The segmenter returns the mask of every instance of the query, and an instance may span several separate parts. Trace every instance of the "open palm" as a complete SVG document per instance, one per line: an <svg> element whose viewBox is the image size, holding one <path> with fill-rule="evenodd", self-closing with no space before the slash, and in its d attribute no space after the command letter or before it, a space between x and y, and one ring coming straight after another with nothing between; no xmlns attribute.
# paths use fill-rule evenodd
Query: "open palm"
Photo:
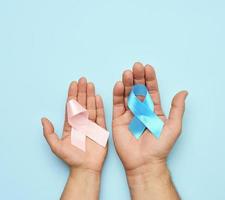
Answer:
<svg viewBox="0 0 225 200"><path fill-rule="evenodd" d="M132 170L147 164L160 161L166 159L172 147L179 135L181 131L182 120L184 109L184 102L187 95L186 91L179 92L173 99L170 113L168 119L165 116L161 107L160 98L156 76L153 68L149 65L144 66L140 63L135 63L132 70L126 70L123 74L123 80L116 83L114 87L113 96L113 121L112 125L113 129L113 137L116 149L123 164L126 170ZM148 90L154 103L154 111L164 122L164 126L160 138L156 139L148 130L145 130L142 136L138 140L133 136L128 127L133 117L133 115L127 106L127 98L134 84L145 84ZM142 100L143 100L143 97L137 97Z"/></svg>
<svg viewBox="0 0 225 200"><path fill-rule="evenodd" d="M107 148L104 148L88 138L86 138L86 150L85 152L79 149L71 144L71 127L68 122L66 113L62 138L60 140L57 135L54 131L54 128L52 124L48 119L44 118L42 120L44 131L44 135L52 150L55 154L67 163L70 167L75 168L81 168L88 169L96 171L101 171L105 157L107 152ZM95 88L93 83L87 83L87 80L85 78L81 78L78 82L72 82L69 88L68 95L68 100L74 99L79 102L82 106L88 110L89 114L89 119L96 123L100 126L104 128L106 127L105 122L103 103L101 97L95 95Z"/></svg>

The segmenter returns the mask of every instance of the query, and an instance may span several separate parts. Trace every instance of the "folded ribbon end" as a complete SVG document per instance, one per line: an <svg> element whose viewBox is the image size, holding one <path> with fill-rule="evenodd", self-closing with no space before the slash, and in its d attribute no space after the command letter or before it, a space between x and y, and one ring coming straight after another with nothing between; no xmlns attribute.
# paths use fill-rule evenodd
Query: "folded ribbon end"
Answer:
<svg viewBox="0 0 225 200"><path fill-rule="evenodd" d="M134 117L130 123L129 126L130 131L131 131L136 139L139 139L143 133L146 128L157 138L159 138L164 124L162 120L155 114L154 109L154 105L152 100L145 85L137 84L138 85L134 85L129 95L128 100L128 106L131 111L134 115ZM139 95L144 96L145 98L143 102L138 99L137 96Z"/></svg>
<svg viewBox="0 0 225 200"><path fill-rule="evenodd" d="M72 100L68 101L67 106L68 121L71 127L72 127L71 134L71 143L83 151L87 150L86 149L86 137L88 137L100 145L104 147L106 145L109 135L108 131L107 131L95 123L89 120L88 117L88 111L84 108L76 101L72 99Z"/></svg>

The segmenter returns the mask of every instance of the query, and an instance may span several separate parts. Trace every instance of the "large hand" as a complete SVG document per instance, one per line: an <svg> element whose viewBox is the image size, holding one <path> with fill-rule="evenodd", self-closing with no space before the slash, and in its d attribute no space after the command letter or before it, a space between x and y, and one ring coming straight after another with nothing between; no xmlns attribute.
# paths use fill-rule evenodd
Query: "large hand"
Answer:
<svg viewBox="0 0 225 200"><path fill-rule="evenodd" d="M151 168L151 165L155 163L165 162L168 155L176 140L181 132L182 120L184 109L185 99L187 95L187 91L183 91L176 94L172 102L171 110L168 118L166 118L161 108L160 97L155 73L153 68L149 65L144 66L140 63L135 63L133 67L133 71L127 69L123 74L123 81L116 82L113 93L114 98L113 103L113 136L116 149L125 168L126 172L137 170L139 169L146 170L146 168ZM134 137L128 128L128 126L133 116L131 112L127 107L127 98L131 89L134 84L144 84L148 89L154 103L154 109L156 113L165 123L163 130L159 139L156 139L147 129L138 140Z"/></svg>
<svg viewBox="0 0 225 200"><path fill-rule="evenodd" d="M107 148L104 148L97 144L89 138L86 138L86 153L71 144L71 127L67 120L67 115L66 113L63 134L62 138L60 140L55 132L52 123L47 119L43 117L42 122L44 131L44 135L52 150L55 154L63 160L73 169L87 169L92 170L96 172L100 172L102 168L105 157L107 152ZM81 78L78 82L72 82L69 88L68 95L68 100L73 99L77 100L80 104L88 110L89 114L89 119L95 122L99 125L104 128L106 127L105 122L103 103L101 97L95 95L95 88L93 83L87 83L87 80L85 78Z"/></svg>

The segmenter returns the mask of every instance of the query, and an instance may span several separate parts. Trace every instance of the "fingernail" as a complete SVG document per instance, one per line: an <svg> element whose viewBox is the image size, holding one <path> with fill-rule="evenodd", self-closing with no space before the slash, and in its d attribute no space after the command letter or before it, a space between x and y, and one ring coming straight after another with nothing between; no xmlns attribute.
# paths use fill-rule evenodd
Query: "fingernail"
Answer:
<svg viewBox="0 0 225 200"><path fill-rule="evenodd" d="M186 92L185 100L189 94L189 92L188 91L184 91Z"/></svg>
<svg viewBox="0 0 225 200"><path fill-rule="evenodd" d="M41 118L41 120L42 126L44 123L45 118Z"/></svg>

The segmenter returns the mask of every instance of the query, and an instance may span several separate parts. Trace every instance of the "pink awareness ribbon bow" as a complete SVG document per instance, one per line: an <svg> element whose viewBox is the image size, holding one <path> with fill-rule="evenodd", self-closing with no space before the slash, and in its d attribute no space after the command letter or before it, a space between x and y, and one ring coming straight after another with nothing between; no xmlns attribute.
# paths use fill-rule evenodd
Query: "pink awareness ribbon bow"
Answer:
<svg viewBox="0 0 225 200"><path fill-rule="evenodd" d="M88 111L84 108L76 101L72 99L72 100L68 101L67 105L67 109L68 121L72 128L71 131L71 144L79 148L84 151L86 150L86 136L93 140L94 141L98 144L104 147L105 147L109 136L109 132L95 123L88 119Z"/></svg>

